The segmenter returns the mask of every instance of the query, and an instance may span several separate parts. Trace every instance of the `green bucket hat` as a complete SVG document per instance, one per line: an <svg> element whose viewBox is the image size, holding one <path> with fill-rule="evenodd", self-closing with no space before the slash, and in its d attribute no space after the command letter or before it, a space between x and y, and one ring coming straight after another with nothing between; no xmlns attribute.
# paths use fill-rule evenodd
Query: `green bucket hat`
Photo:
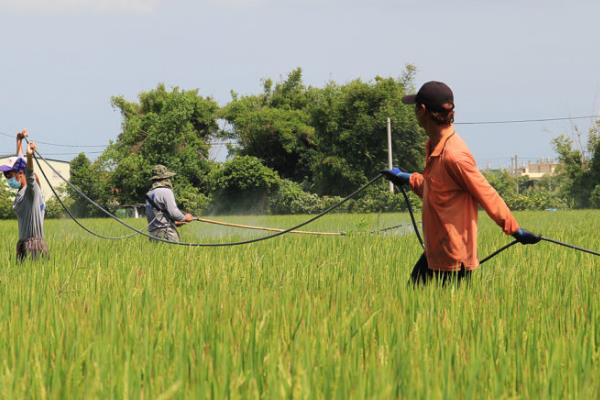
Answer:
<svg viewBox="0 0 600 400"><path fill-rule="evenodd" d="M155 165L152 169L152 172L153 176L149 179L153 180L151 181L168 179L176 175L177 174L171 171L166 167L164 165L158 164L159 165Z"/></svg>

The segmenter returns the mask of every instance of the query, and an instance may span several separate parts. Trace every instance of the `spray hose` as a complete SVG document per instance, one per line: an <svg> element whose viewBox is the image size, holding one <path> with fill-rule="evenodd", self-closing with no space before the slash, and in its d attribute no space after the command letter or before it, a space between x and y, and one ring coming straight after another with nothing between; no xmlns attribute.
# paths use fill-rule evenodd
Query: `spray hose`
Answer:
<svg viewBox="0 0 600 400"><path fill-rule="evenodd" d="M193 220L205 223L223 226L246 229L252 230L256 230L276 232L281 232L285 230L280 228L266 227L232 223L211 219L200 217L194 217ZM292 230L287 233L296 234L314 235L323 236L343 236L347 233L343 232L322 232L312 231L296 230Z"/></svg>
<svg viewBox="0 0 600 400"><path fill-rule="evenodd" d="M404 197L411 219L415 233L422 247L424 248L424 243L415 220L414 213L409 199L403 186L401 186L400 189ZM600 252L583 248L578 246L566 243L553 239L540 236L541 240L558 245L579 251L594 255L596 256L600 256ZM519 243L516 239L496 250L489 255L482 259L479 263L481 265L485 263L504 251L516 244Z"/></svg>
<svg viewBox="0 0 600 400"><path fill-rule="evenodd" d="M35 153L35 160L37 165L49 186L52 187L49 180L37 158L38 156L52 171L52 172L62 180L78 194L92 205L117 222L122 225L138 234L160 242L187 247L220 247L244 245L258 242L274 238L292 232L317 220L340 207L349 200L353 198L366 189L382 177L381 173L374 177L365 184L337 203L327 208L320 213L305 221L290 228L279 230L275 233L257 238L234 242L214 243L199 243L177 242L168 240L154 236L139 229L122 220L85 194L80 188L72 183L61 174L36 150ZM77 224L88 232L98 237L107 238L95 233L78 221L76 217L69 211L60 198L59 202L67 213ZM59 198L58 194L53 187L52 191L55 196Z"/></svg>
<svg viewBox="0 0 600 400"><path fill-rule="evenodd" d="M256 229L270 231L274 231L275 233L257 238L242 241L219 243L198 243L176 242L153 236L127 223L90 198L78 187L63 176L36 150L34 159L44 178L60 205L74 222L88 233L100 238L110 240L120 240L132 237L139 234L160 242L188 247L220 247L244 245L271 239L289 233L298 233L315 235L342 236L345 232L323 232L299 231L298 229L311 223L340 207L349 200L355 197L377 181L383 175L379 174L371 179L365 184L335 204L327 208L320 213L305 221L290 228L284 229L260 227L239 224L235 224L201 218L195 218L202 222L249 229ZM133 231L132 234L116 237L101 235L84 226L68 209L50 182L38 159L38 157L62 180L87 201L108 216L120 224ZM416 222L413 209L405 189L405 187L400 188L409 212L414 231L420 244L424 249L424 243ZM600 257L600 252L541 236L541 240L575 250ZM480 261L481 265L519 242L515 240L498 249ZM388 230L396 227L389 227L380 231Z"/></svg>

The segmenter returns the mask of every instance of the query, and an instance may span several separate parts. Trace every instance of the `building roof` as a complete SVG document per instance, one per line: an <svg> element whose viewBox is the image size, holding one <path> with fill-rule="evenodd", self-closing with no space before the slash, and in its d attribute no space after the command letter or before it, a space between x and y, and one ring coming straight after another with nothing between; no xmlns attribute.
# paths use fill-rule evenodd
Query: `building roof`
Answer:
<svg viewBox="0 0 600 400"><path fill-rule="evenodd" d="M59 163L63 163L70 164L70 161L68 161L44 157L45 160ZM3 159L13 157L16 155L14 154L9 154L7 155L0 155L0 160Z"/></svg>

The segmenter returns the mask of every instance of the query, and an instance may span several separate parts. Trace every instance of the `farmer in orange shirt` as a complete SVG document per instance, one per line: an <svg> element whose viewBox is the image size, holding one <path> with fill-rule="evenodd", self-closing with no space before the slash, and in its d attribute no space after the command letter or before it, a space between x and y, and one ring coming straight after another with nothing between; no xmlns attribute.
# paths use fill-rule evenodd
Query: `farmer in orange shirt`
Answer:
<svg viewBox="0 0 600 400"><path fill-rule="evenodd" d="M503 200L480 172L470 151L467 146L454 129L454 102L452 90L442 82L428 82L422 86L416 95L405 96L402 101L406 104L414 104L417 121L429 137L426 147L426 161L424 173L408 173L396 168L382 172L385 177L398 185L409 184L411 189L424 200L422 216L425 242L425 251L416 264L411 274L411 281L416 284L426 283L432 278L438 278L444 283L450 279L460 280L470 276L471 271L479 266L477 254L477 229L478 205L482 206L487 213L501 228L505 234L511 235L523 244L533 244L542 240L539 236L521 228Z"/></svg>

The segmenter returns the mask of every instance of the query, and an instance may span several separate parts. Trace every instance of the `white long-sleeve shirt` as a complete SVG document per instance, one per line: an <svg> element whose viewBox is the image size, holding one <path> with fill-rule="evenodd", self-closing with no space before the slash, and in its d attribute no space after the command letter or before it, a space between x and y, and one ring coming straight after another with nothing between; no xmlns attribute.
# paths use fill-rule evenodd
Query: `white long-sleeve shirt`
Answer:
<svg viewBox="0 0 600 400"><path fill-rule="evenodd" d="M149 224L148 229L150 231L174 226L173 221L184 221L184 215L177 206L172 189L160 187L147 192L147 196L150 197L159 209L165 211L165 213L155 209L146 199L146 216Z"/></svg>
<svg viewBox="0 0 600 400"><path fill-rule="evenodd" d="M25 168L25 173L27 182L27 186L21 188L17 193L14 200L13 208L18 220L19 236L19 240L25 240L33 238L44 238L44 229L43 229L45 210L45 205L41 190L36 181L35 176L31 170Z"/></svg>

